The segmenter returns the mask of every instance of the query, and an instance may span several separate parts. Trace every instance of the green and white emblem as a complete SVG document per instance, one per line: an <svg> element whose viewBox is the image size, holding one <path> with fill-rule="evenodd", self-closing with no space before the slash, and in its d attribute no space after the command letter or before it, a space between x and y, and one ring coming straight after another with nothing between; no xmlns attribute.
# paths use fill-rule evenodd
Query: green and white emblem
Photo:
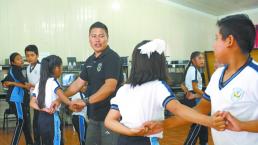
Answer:
<svg viewBox="0 0 258 145"><path fill-rule="evenodd" d="M102 63L99 63L97 67L97 72L100 72L102 68Z"/></svg>

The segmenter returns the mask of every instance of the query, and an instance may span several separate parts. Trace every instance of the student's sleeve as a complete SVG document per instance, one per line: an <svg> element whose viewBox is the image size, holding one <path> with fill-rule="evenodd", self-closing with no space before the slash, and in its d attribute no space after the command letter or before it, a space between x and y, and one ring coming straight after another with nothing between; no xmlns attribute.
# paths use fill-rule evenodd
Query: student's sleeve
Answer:
<svg viewBox="0 0 258 145"><path fill-rule="evenodd" d="M105 79L109 79L112 78L118 80L119 80L120 75L121 67L120 57L117 55L111 55L113 56L109 56L109 61L104 62L104 75Z"/></svg>
<svg viewBox="0 0 258 145"><path fill-rule="evenodd" d="M166 82L162 81L162 84L156 88L157 90L157 96L156 98L158 99L156 99L160 106L161 107L166 108L166 105L172 100L176 99L176 97L171 88Z"/></svg>
<svg viewBox="0 0 258 145"><path fill-rule="evenodd" d="M60 84L57 79L54 79L54 81L52 87L52 91L56 94L58 89L62 89L60 85Z"/></svg>
<svg viewBox="0 0 258 145"><path fill-rule="evenodd" d="M87 60L84 64L84 67L83 65L82 70L80 74L80 78L85 81L89 80L88 79L87 65Z"/></svg>
<svg viewBox="0 0 258 145"><path fill-rule="evenodd" d="M39 84L38 82L35 86L35 87L31 95L33 97L37 97L38 96L39 88Z"/></svg>
<svg viewBox="0 0 258 145"><path fill-rule="evenodd" d="M194 82L198 83L197 76L197 69L193 67L189 67L187 74L188 78L189 79L193 82Z"/></svg>
<svg viewBox="0 0 258 145"><path fill-rule="evenodd" d="M208 101L211 101L211 98L210 97L212 93L212 90L214 90L214 74L213 74L207 87L204 92L202 96L204 96L202 97Z"/></svg>
<svg viewBox="0 0 258 145"><path fill-rule="evenodd" d="M110 109L113 109L119 111L119 106L121 99L122 91L122 87L119 89L118 90L115 97L112 98L110 102L111 106Z"/></svg>
<svg viewBox="0 0 258 145"><path fill-rule="evenodd" d="M14 77L22 83L28 82L27 81L26 79L22 73L22 68L16 68L12 69L12 70Z"/></svg>

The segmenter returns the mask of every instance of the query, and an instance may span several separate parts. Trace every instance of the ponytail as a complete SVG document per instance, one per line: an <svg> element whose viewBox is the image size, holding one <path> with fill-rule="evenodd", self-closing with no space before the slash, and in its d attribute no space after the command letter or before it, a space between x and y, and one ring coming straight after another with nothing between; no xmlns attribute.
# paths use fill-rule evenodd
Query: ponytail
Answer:
<svg viewBox="0 0 258 145"><path fill-rule="evenodd" d="M37 99L38 101L39 108L44 108L45 106L45 93L46 83L49 78L54 76L53 72L56 67L61 66L62 62L61 58L55 55L50 55L50 56L43 58L41 62L40 76L39 87L39 91Z"/></svg>
<svg viewBox="0 0 258 145"><path fill-rule="evenodd" d="M192 64L193 59L194 59L200 55L202 53L198 51L195 51L191 53L190 60L185 70L184 75L184 80L185 82L186 75L189 68L193 63Z"/></svg>

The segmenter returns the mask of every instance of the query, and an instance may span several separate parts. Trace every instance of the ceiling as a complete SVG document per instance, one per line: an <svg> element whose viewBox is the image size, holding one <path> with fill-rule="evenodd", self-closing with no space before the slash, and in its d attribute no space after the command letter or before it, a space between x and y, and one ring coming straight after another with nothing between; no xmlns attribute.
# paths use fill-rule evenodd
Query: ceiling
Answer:
<svg viewBox="0 0 258 145"><path fill-rule="evenodd" d="M223 15L240 11L258 8L258 0L169 0L171 1L178 4L198 10L212 15L217 16Z"/></svg>

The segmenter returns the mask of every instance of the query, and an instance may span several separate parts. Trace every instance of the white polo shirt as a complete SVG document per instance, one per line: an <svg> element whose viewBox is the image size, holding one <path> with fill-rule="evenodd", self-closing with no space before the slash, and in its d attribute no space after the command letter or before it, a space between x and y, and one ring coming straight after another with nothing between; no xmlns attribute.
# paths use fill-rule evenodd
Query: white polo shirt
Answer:
<svg viewBox="0 0 258 145"><path fill-rule="evenodd" d="M83 116L86 120L87 109L86 105L82 110L83 111L77 112L73 112L72 115L78 115ZM71 97L72 100L83 99L85 99L86 98L84 94L80 92L77 93Z"/></svg>
<svg viewBox="0 0 258 145"><path fill-rule="evenodd" d="M34 85L35 85L39 82L40 78L40 63L38 62L33 68L31 64L29 65L28 66L26 70L26 74L27 76L28 82L33 84ZM32 94L33 90L33 89L31 89L30 91Z"/></svg>
<svg viewBox="0 0 258 145"><path fill-rule="evenodd" d="M213 115L217 111L228 111L239 120L243 121L258 120L258 64L250 58L247 63L243 66L229 79L223 83L223 76L227 66L223 67L217 69L212 76L208 86L203 97L206 99L211 101L212 113ZM258 133L244 132L236 132L227 130L222 132L219 132L213 129L212 130L212 135L215 145L253 145L258 144Z"/></svg>
<svg viewBox="0 0 258 145"><path fill-rule="evenodd" d="M50 108L51 105L53 101L55 101L58 97L56 93L56 92L60 87L61 89L59 82L53 77L52 77L48 79L46 83L45 92L45 106L46 108ZM38 97L39 87L39 83L37 83L33 92L32 96L36 96L36 98ZM60 105L57 110L59 111Z"/></svg>
<svg viewBox="0 0 258 145"><path fill-rule="evenodd" d="M198 83L198 87L201 91L202 89L202 78L200 73L198 69L193 66L190 66L187 71L185 78L185 84L189 91L193 91L193 88L192 83L194 82Z"/></svg>
<svg viewBox="0 0 258 145"><path fill-rule="evenodd" d="M126 84L119 88L115 97L111 99L111 109L119 110L120 113L122 117L121 123L127 127L130 128L135 128L140 127L143 123L147 121L158 120L164 120L164 110L168 102L175 98L175 96L171 89L166 83L161 81L155 80L156 81L151 81L135 87L133 88L130 84ZM149 136L151 137L157 137L162 138L162 132L154 135Z"/></svg>

